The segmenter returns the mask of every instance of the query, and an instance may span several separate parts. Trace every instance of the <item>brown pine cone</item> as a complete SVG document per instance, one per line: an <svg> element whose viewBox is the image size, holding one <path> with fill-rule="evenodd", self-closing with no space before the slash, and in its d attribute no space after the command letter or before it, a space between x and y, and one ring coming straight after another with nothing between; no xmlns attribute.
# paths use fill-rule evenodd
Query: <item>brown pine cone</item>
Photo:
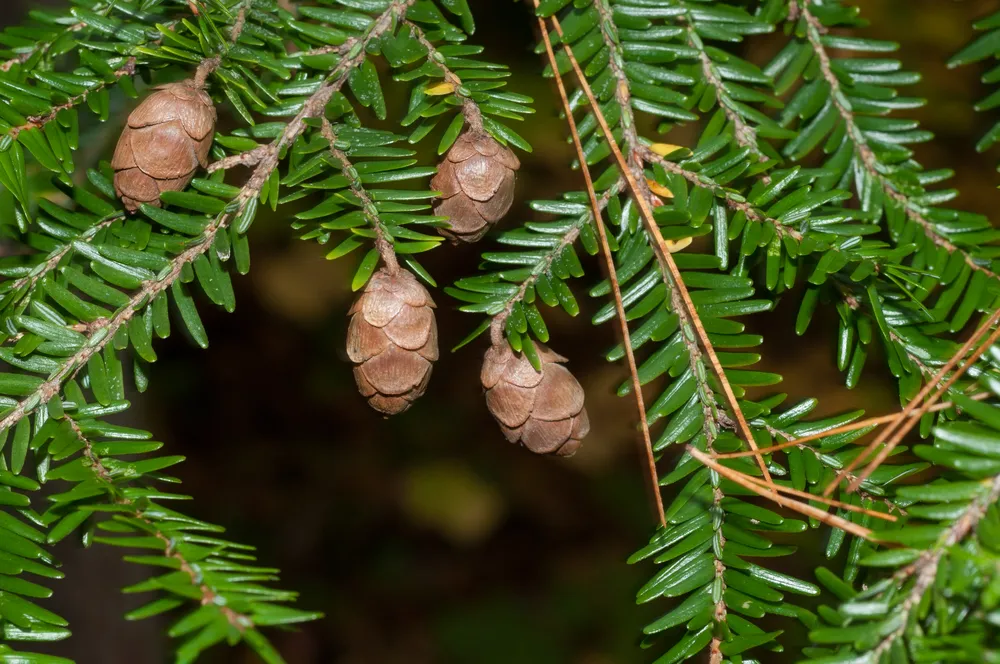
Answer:
<svg viewBox="0 0 1000 664"><path fill-rule="evenodd" d="M359 390L373 408L387 415L398 414L408 409L412 402L424 393L430 378L433 363L438 357L437 329L433 309L435 305L429 293L409 271L398 269L394 274L383 268L374 274L363 292L348 311L351 317L347 337L347 354L355 364L354 373Z"/></svg>
<svg viewBox="0 0 1000 664"><path fill-rule="evenodd" d="M449 227L438 229L441 234L455 241L474 242L480 239L492 225L507 213L513 201L515 178L515 171L519 169L520 162L513 152L482 131L468 130L460 136L446 154L431 182L431 188L441 192L441 199L436 202L434 208L435 215L450 216Z"/></svg>
<svg viewBox="0 0 1000 664"><path fill-rule="evenodd" d="M133 110L119 139L112 161L115 189L127 210L136 211L142 202L160 207L159 193L166 191L179 191L185 188L198 168L207 166L217 115L211 98L190 79L160 86Z"/></svg>
<svg viewBox="0 0 1000 664"><path fill-rule="evenodd" d="M584 404L584 391L576 379L562 364L567 360L541 344L535 344L542 363L542 371L538 373L523 354L515 354L505 342L490 348L485 355L481 376L488 408L499 424L509 442L520 442L534 453L567 456L574 454L589 431L589 420Z"/></svg>

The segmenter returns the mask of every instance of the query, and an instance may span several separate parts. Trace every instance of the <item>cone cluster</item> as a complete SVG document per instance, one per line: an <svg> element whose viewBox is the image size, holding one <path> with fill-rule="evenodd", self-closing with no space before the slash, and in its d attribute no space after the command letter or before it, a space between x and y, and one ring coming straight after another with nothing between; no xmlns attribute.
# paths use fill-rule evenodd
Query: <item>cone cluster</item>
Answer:
<svg viewBox="0 0 1000 664"><path fill-rule="evenodd" d="M515 176L521 164L512 151L481 130L468 130L459 136L438 167L438 172L431 181L432 188L441 192L441 197L434 206L435 214L450 217L448 227L439 229L442 235L455 241L476 242L500 219L508 212L513 201Z"/></svg>
<svg viewBox="0 0 1000 664"><path fill-rule="evenodd" d="M165 191L181 191L190 182L198 168L206 166L217 117L211 98L190 79L160 86L133 110L119 139L112 161L116 193L129 211L134 211L143 203L159 207L159 195Z"/></svg>
<svg viewBox="0 0 1000 664"><path fill-rule="evenodd" d="M574 454L589 431L589 420L584 404L584 392L580 384L563 364L567 360L541 344L536 344L542 371L537 371L523 354L515 354L506 342L491 346L485 355L481 376L488 408L499 424L509 442L520 442L534 453L567 456Z"/></svg>
<svg viewBox="0 0 1000 664"><path fill-rule="evenodd" d="M387 415L398 414L408 409L414 400L423 395L430 379L433 362L438 359L438 339L434 311L435 305L429 293L410 272L399 268L392 272L384 268L374 274L349 311L351 317L347 337L347 354L355 366L353 371L360 392L374 409Z"/></svg>

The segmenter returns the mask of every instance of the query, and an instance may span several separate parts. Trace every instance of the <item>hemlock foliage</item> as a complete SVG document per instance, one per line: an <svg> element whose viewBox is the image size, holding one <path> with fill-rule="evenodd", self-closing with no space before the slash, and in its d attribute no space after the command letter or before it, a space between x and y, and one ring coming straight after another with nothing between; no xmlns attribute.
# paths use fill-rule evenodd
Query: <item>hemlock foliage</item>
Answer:
<svg viewBox="0 0 1000 664"><path fill-rule="evenodd" d="M462 346L497 323L513 348L537 363L536 342L551 343L543 314L553 306L576 316L581 296L599 299L594 325L616 320L612 281L585 271L579 252L597 255L606 232L642 384L656 383L644 395L666 521L630 559L651 573L636 599L664 607L642 640L660 664L707 656L711 662L765 662L783 647L778 622L799 621L810 631L807 662L965 662L1000 658L995 632L1000 621L1000 351L990 347L944 394L952 406L923 414L918 425L925 442L896 451L851 493L845 483L832 496L846 505L891 515L895 522L838 506L831 513L873 533L867 539L778 507L699 461L693 453L726 454L767 446L808 436L813 439L768 455L719 459L730 469L816 496L859 454L869 427L818 436L860 419L863 411L810 420L816 401L756 396L782 377L756 369L762 337L746 332L740 316L767 314L780 296L802 298L795 330L802 335L819 307L833 307L840 316L836 356L847 386L856 385L876 343L906 405L960 349L959 334L978 326L998 309L998 233L984 217L951 207L950 172L924 170L908 146L933 138L905 113L925 103L905 91L920 78L892 56L898 45L867 38L857 6L833 0L542 0L528 4L549 32L555 60L542 74L563 77L583 150L601 215L595 219L586 191L558 192L530 204L538 219L507 224L483 250L481 270L443 289L482 321ZM519 151L531 150L512 126L530 116L532 103L474 41L474 16L466 0L73 0L63 12L33 10L27 23L0 34L0 232L31 251L0 259L0 662L66 662L30 651L32 642L66 638L71 625L42 606L61 574L48 548L67 536L128 548L127 560L150 567L152 577L127 591L155 593L129 620L172 612L177 662L190 662L211 645L244 641L266 662L282 662L265 629L317 619L245 545L226 540L220 528L177 512L168 469L182 460L149 433L115 424L129 389L145 390L157 338L181 331L202 347L208 343L193 294L232 311L232 274L250 270L248 231L260 207L304 200L290 225L298 237L328 245L330 260L355 254L354 291L362 288L379 264L376 238L388 238L404 266L435 287L418 255L441 245L428 182L435 165L419 163L411 146L428 140L443 155L473 112L493 137ZM108 162L77 166L78 147L112 117L113 93L136 99L147 85L188 77L211 58L207 90L240 128L215 136L211 166L182 191L162 195L164 206L126 217L117 201ZM823 527L829 535L813 579L780 572L798 533ZM1000 56L1000 19L977 22L978 36L950 62L958 66ZM363 126L364 117L387 119L384 87L403 89L408 105L391 132ZM739 55L756 38L780 43L771 61L752 63ZM698 139L683 147L665 142L672 127L697 127ZM621 343L605 353L615 363L628 354ZM1000 135L997 124L978 145L986 150ZM34 498L44 482L58 487L45 500ZM978 105L984 112L996 107L995 93ZM226 173L235 166L249 166L249 177Z"/></svg>

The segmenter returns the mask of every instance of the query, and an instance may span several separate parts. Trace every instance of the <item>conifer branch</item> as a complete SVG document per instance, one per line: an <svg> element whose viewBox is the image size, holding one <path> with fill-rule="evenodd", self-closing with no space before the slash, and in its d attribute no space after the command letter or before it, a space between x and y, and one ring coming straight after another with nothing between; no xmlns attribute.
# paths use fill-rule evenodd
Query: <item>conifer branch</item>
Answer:
<svg viewBox="0 0 1000 664"><path fill-rule="evenodd" d="M724 390L752 448L756 450L756 445L725 375L715 356L668 248L651 213L652 195L646 182L630 99L630 88L624 71L621 51L616 35L612 34L614 24L609 7L604 0L594 0L600 16L599 25L605 44L611 51L610 64L612 72L617 81L615 96L621 110L624 139L629 156L626 162L580 67L556 17L550 18L593 113L641 210L641 214L671 300L673 310L700 333ZM703 426L707 449L711 451L718 430L716 424L722 421L711 386L702 378L702 354L693 333L686 329L682 333L692 372L699 384L697 391L703 407ZM661 520L665 528L666 523L660 503L659 483L652 450L628 326L614 272L613 260L607 255L608 269L614 291L617 311L642 424ZM716 554L714 561L714 576L720 589L712 617L718 625L726 622L727 610L724 594L726 586L724 575L727 568L720 558L725 542L720 518L715 522ZM539 26L549 54L552 69L562 91L561 79L544 20L539 18ZM714 635L710 645L710 664L721 664L721 640ZM720 516L724 514L721 504L723 493L716 485L713 490L713 511ZM574 131L581 166L587 173L586 158ZM774 486L762 457L758 456L757 460L769 485ZM572 126L572 111L567 100L565 104L565 112ZM607 243L602 234L602 247L607 253Z"/></svg>
<svg viewBox="0 0 1000 664"><path fill-rule="evenodd" d="M43 115L29 117L24 124L10 128L4 134L13 139L17 139L20 133L34 129L40 129L50 122L56 119L60 112L66 110L74 108L84 103L91 94L113 87L122 77L135 75L136 60L134 56L127 59L125 64L114 72L114 77L112 81L103 81L83 93L70 97L67 101L52 107L50 111Z"/></svg>
<svg viewBox="0 0 1000 664"><path fill-rule="evenodd" d="M831 462L829 457L820 453L815 447L803 444L809 437L798 439L792 434L767 424L764 426L773 437L782 437L788 442L761 449L763 454L765 449L772 452L786 449L793 446L814 456L817 461L834 470L840 470L840 465ZM872 517L890 521L896 521L884 513L854 505L849 505L838 501L837 507L847 510L866 514ZM806 492L794 492L793 495L832 505L829 498ZM894 502L886 498L881 498L889 510L889 516L894 510L905 516L905 511ZM857 424L866 423L865 427L854 426L850 431L873 426L871 421L882 418L870 418ZM816 437L825 437L833 435L838 431L843 432L844 427L839 427L825 432ZM717 454L714 458L738 458L743 455L738 452L729 454ZM865 499L877 502L879 498L859 490L858 495ZM887 421L891 421L901 416L899 412L889 416ZM847 479L853 479L854 475L849 475Z"/></svg>
<svg viewBox="0 0 1000 664"><path fill-rule="evenodd" d="M227 622L241 633L255 626L250 617L216 601L221 594L217 589L210 586L204 579L196 564L192 562L176 549L174 539L159 526L156 521L150 519L136 502L117 491L113 483L113 475L105 466L102 459L96 452L92 441L85 435L77 421L69 415L64 415L65 420L83 447L82 453L89 463L89 468L97 480L105 486L109 496L117 506L127 508L130 516L143 524L146 530L162 543L164 556L177 562L179 569L187 575L191 584L199 593L198 603L202 606L214 606L225 617Z"/></svg>
<svg viewBox="0 0 1000 664"><path fill-rule="evenodd" d="M657 513L661 526L667 528L655 457L646 412L646 407L631 341L631 336L621 294L621 290L602 215L603 209L596 196L592 178L567 94L544 20L540 16L537 20L548 58L553 71L558 91L585 182L587 192L612 292L630 376L646 453L646 460Z"/></svg>
<svg viewBox="0 0 1000 664"><path fill-rule="evenodd" d="M399 264L393 246L390 233L382 219L375 204L361 182L355 169L344 152L336 147L337 140L332 126L327 119L322 117L321 134L329 143L329 152L338 163L342 174L349 183L349 189L359 201L364 215L375 234L375 246L388 271L392 274L399 272Z"/></svg>
<svg viewBox="0 0 1000 664"><path fill-rule="evenodd" d="M761 482L753 477L727 467L715 460L711 455L689 445L686 450L690 455L717 473L760 496L808 517L814 518L826 524L862 538L868 539L872 536L872 531L840 517L819 509L811 505L787 498L776 492L771 485Z"/></svg>
<svg viewBox="0 0 1000 664"><path fill-rule="evenodd" d="M641 143L637 133L631 101L631 88L625 71L623 54L615 28L611 7L606 0L592 0L600 16L599 27L605 46L610 51L609 66L613 77L617 83L615 87L615 98L621 111L623 136L623 141L626 149L628 166L632 169L632 179L636 183L629 182L636 198L648 200L651 195L642 170L642 162L637 153ZM561 45L570 60L581 86L591 103L592 110L599 121L603 120L603 115L592 94L587 92L589 85L580 71L571 47L565 40L560 23L556 16L549 17L556 31L560 36ZM608 142L617 150L617 143L609 130L604 132ZM607 122L601 122L603 132Z"/></svg>
<svg viewBox="0 0 1000 664"><path fill-rule="evenodd" d="M154 279L144 282L142 286L114 316L101 322L92 329L81 349L64 360L54 372L0 420L0 432L8 430L41 404L45 404L58 393L63 382L74 375L96 354L112 341L119 329L158 295L171 286L180 276L183 267L208 251L214 244L216 235L243 214L250 202L257 199L272 173L278 165L280 152L295 141L307 128L306 120L321 117L331 96L345 84L351 71L364 61L367 45L387 31L415 0L394 0L380 17L372 23L365 35L358 43L358 53L353 57L341 60L319 88L305 103L300 111L285 127L281 134L267 146L253 173L236 198L234 210L221 213L207 226L200 239L170 261L170 267Z"/></svg>
<svg viewBox="0 0 1000 664"><path fill-rule="evenodd" d="M229 45L224 45L223 52L211 57L204 58L197 68L193 78L195 87L203 89L209 76L222 64L224 55L228 53L229 48L237 43L246 24L246 15L251 5L253 0L243 0L241 4L230 31L230 40Z"/></svg>
<svg viewBox="0 0 1000 664"><path fill-rule="evenodd" d="M817 502L831 507L835 507L843 510L866 514L869 516L892 522L898 521L895 516L847 503L834 499L823 496L819 496L808 492L799 490L776 483L775 486L778 492L786 494L812 502ZM760 485L766 487L767 485L761 480L749 475L745 475L746 480Z"/></svg>
<svg viewBox="0 0 1000 664"><path fill-rule="evenodd" d="M82 93L70 97L64 102L55 106L44 115L29 117L24 124L8 129L5 134L15 140L21 132L42 128L51 121L56 119L60 112L74 108L86 102L90 95L115 86L122 78L135 76L138 63L137 57L133 55L125 59L124 63L114 71L112 79L103 81ZM162 45L162 38L158 38L136 46L151 47ZM180 21L176 20L163 24L166 29L173 30Z"/></svg>
<svg viewBox="0 0 1000 664"><path fill-rule="evenodd" d="M163 276L146 282L113 317L98 322L91 331L81 349L62 362L58 370L17 404L7 415L0 419L0 432L8 430L39 406L44 405L58 393L64 381L73 377L90 359L112 341L116 333L157 296L173 284L180 276L183 266L192 262L212 247L217 233L226 227L236 215L228 213L219 217L207 228L201 240L194 244L172 260L170 268ZM250 197L246 185L239 209L241 213Z"/></svg>
<svg viewBox="0 0 1000 664"><path fill-rule="evenodd" d="M349 40L343 44L337 45L329 45L308 50L309 51L300 51L290 54L295 57L322 55L333 53L340 54L345 54L349 52L354 43L352 40Z"/></svg>
<svg viewBox="0 0 1000 664"><path fill-rule="evenodd" d="M678 164L669 160L653 151L648 145L640 144L637 148L637 152L641 161L659 164L665 171L681 176L694 186L710 190L717 196L723 199L727 206L733 211L743 213L749 221L770 224L781 237L789 237L797 241L803 240L805 236L799 231L786 225L779 220L768 216L762 211L753 206L742 196L726 189L708 177L682 167Z"/></svg>
<svg viewBox="0 0 1000 664"><path fill-rule="evenodd" d="M269 145L261 145L254 149L224 157L208 165L207 172L211 174L219 170L229 170L238 166L249 167L258 165L271 151L271 146Z"/></svg>
<svg viewBox="0 0 1000 664"><path fill-rule="evenodd" d="M495 330L494 337L494 342L502 341L502 329L517 303L523 301L528 291L538 280L541 276L549 272L553 263L567 247L573 245L578 238L583 226L590 223L595 224L601 223L599 219L595 219L592 211L584 215L580 215L572 225L559 237L559 241L543 253L542 257L535 263L530 274L520 283L518 288L506 301L501 311L493 316L491 330ZM603 192L597 203L598 211L603 212L606 208L610 199L618 194L620 188L618 184Z"/></svg>
<svg viewBox="0 0 1000 664"><path fill-rule="evenodd" d="M230 31L230 42L235 45L238 42L246 23L248 10L252 9L253 0L243 0L238 11L236 18Z"/></svg>
<svg viewBox="0 0 1000 664"><path fill-rule="evenodd" d="M922 358L910 349L906 341L900 333L898 326L887 323L889 341L896 344L905 353L906 357L920 372L925 379L929 379L934 375L934 370L925 363ZM857 311L862 308L862 304L856 296L846 291L842 293L845 304L851 309ZM881 267L876 263L876 272L881 272Z"/></svg>
<svg viewBox="0 0 1000 664"><path fill-rule="evenodd" d="M866 467L848 486L849 491L855 490L862 480L868 478L902 441L919 420L964 373L975 364L982 355L1000 339L1000 327L998 327L954 372L944 383L940 385L932 395L914 411L914 417L901 422L884 446ZM936 385L938 381L932 381L931 385Z"/></svg>
<svg viewBox="0 0 1000 664"><path fill-rule="evenodd" d="M209 172L230 167L237 164L257 166L247 186L252 184L263 176L263 180L255 184L258 191L277 164L279 153L298 138L306 128L306 120L320 117L331 97L343 87L352 71L365 61L369 44L393 27L394 22L405 16L405 12L417 0L394 0L370 26L363 37L347 40L342 46L348 48L346 57L338 62L319 89L308 98L302 109L286 127L282 134L269 145L256 148L209 165Z"/></svg>
<svg viewBox="0 0 1000 664"><path fill-rule="evenodd" d="M13 281L0 283L3 292L15 292L26 287L25 293L19 298L30 297L39 282L54 271L57 270L65 257L75 251L77 242L90 243L101 231L124 218L124 213L119 211L100 220L93 226L81 232L72 240L53 250L45 261L40 266L36 266L29 274Z"/></svg>
<svg viewBox="0 0 1000 664"><path fill-rule="evenodd" d="M76 22L67 27L54 39L42 41L36 44L30 49L12 58L0 63L0 71L5 72L9 71L14 65L23 64L39 53L45 54L57 40L66 34L79 31L88 26L83 22Z"/></svg>
<svg viewBox="0 0 1000 664"><path fill-rule="evenodd" d="M992 652L1000 502L1000 380L995 366L978 358L1000 341L1000 312L992 312L1000 232L982 216L944 206L957 192L934 187L948 172L922 170L908 145L932 137L916 121L892 117L893 110L922 104L895 91L919 79L893 59L840 54L892 52L896 43L846 34L863 23L845 0L700 1L534 0L541 36L587 188L531 203L545 218L499 234L502 250L482 252L484 273L460 279L446 291L483 319L477 329L532 359L533 340L548 341L544 305L579 314L573 283L591 270L578 252L602 253L608 277L589 291L603 301L592 322L617 321L622 337L606 358L626 360L630 376L617 390L635 397L660 525L631 562L649 559L660 568L636 595L639 603L670 596L680 601L643 631L669 644L663 663L702 656L710 664L768 659L749 650L780 650L776 635L742 616L799 616L811 631L807 660L875 662L922 653ZM335 259L375 240L352 284L364 283L379 253L386 268L428 275L410 256L440 242L419 230L441 223L428 209L436 192L373 184L423 179L433 171L398 141L420 142L445 121L439 152L454 143L464 126L526 151L530 147L505 121L531 113L529 97L501 91L505 66L476 58L482 49L462 42L474 23L466 0L332 0L294 7L289 0L170 0L133 10L105 0L81 0L65 14L37 13L30 27L8 30L1 53L0 185L18 233L38 254L4 261L0 342L0 436L14 434L0 461L0 499L11 511L0 520L0 537L56 542L104 513L99 542L151 551L127 560L170 569L128 591L172 590L129 615L132 619L184 607L189 613L170 632L187 637L176 657L187 662L214 642L243 640L273 664L282 659L256 628L317 617L282 604L296 595L264 586L277 571L246 564L243 546L204 534L222 531L157 503L185 497L154 488L178 456L145 457L160 447L147 433L102 420L129 407L120 351L153 362L152 338L170 334L172 301L196 344L208 343L187 283L198 284L211 302L230 310L236 301L227 267L249 269L248 228L259 208L323 192L320 202L296 213L290 227L323 245L347 229L327 258ZM170 64L188 69L248 122L257 112L275 121L216 135L210 174L124 225L106 167L87 172L94 191L80 183L77 165L84 103L103 117L111 89ZM896 413L861 419L857 412L807 421L814 399L784 408L780 396L754 398L752 389L777 383L782 376L756 368L762 336L747 332L737 317L774 308L754 283L759 267L770 294L789 293L804 280L809 283L795 323L800 334L829 293L840 313L837 360L853 388L877 337L885 342L887 363L903 395L918 394ZM786 510L833 527L825 554L847 561L839 570L817 570L816 579L844 601L815 617L783 598L785 592L817 596L820 587L749 559L793 552L773 540L808 526ZM3 598L46 591L36 584L6 586L25 569L0 573L0 640L68 637L60 616L34 617ZM402 120L407 136L367 127L363 106L385 121L386 99L376 56L390 65L395 82L415 82ZM787 7L785 43L764 69L729 47L773 29ZM974 25L985 32L954 58L960 64L1000 55L1000 12ZM638 127L653 120L660 130L708 119L689 151L647 139ZM72 483L42 516L30 512L33 469L41 479ZM918 423L931 426L932 443L913 445L912 459L879 467ZM47 177L73 202L56 205L38 190ZM676 254L696 236L712 237L714 248ZM953 340L983 310L976 333L964 344ZM236 187L218 173L239 166L249 169ZM913 486L899 480L926 470L934 480ZM772 140L780 140L792 165L780 165ZM0 657L35 657L0 644ZM979 144L984 148L1000 138L1000 123ZM672 451L683 452L661 478L659 472ZM170 20L196 16L170 32Z"/></svg>
<svg viewBox="0 0 1000 664"><path fill-rule="evenodd" d="M652 215L651 195L642 172L641 159L638 154L639 143L634 127L634 120L628 100L628 86L624 71L614 65L615 55L611 59L613 72L620 77L615 96L621 105L625 128L626 145L630 153L631 165L627 163L604 117L587 79L579 65L556 17L552 16L551 21L562 42L562 47L570 62L608 144L638 204L645 228L652 241L652 247L662 271L675 311L689 328L684 335L692 369L697 376L702 353L698 346L699 341L737 422L740 433L751 449L756 450L756 443L732 389L705 330L666 243ZM767 482L772 483L770 473L762 457L757 456L757 461ZM707 421L722 421L714 414ZM615 53L615 43L606 44ZM638 179L633 170L639 171Z"/></svg>
<svg viewBox="0 0 1000 664"><path fill-rule="evenodd" d="M933 223L920 212L920 206L903 193L884 172L888 170L869 145L858 125L853 112L843 93L841 85L822 40L825 27L809 8L815 0L802 0L796 13L805 21L807 39L817 58L820 72L830 89L830 99L845 126L856 156L869 176L876 182L887 197L898 203L906 216L920 227L927 238L949 253L959 253L972 270L979 271L996 280L998 275L980 264L967 252L953 244L936 230Z"/></svg>
<svg viewBox="0 0 1000 664"><path fill-rule="evenodd" d="M922 359L905 346L905 341L900 335L895 328L890 327L889 332L889 339L893 342L898 344L902 347L910 361L914 364L925 378L930 378L934 373L933 369L925 364Z"/></svg>
<svg viewBox="0 0 1000 664"><path fill-rule="evenodd" d="M409 27L419 42L428 51L428 60L441 71L445 82L453 87L453 93L462 103L462 112L472 131L483 131L482 114L478 104L466 93L461 79L452 69L447 66L445 57L427 37L423 30L409 19L404 22Z"/></svg>
<svg viewBox="0 0 1000 664"><path fill-rule="evenodd" d="M991 478L988 490L971 502L953 522L932 548L922 552L917 561L898 571L892 579L899 585L908 578L915 577L915 582L903 602L894 609L894 618L899 622L899 626L880 641L873 651L874 661L886 654L895 642L904 636L909 626L912 612L919 607L926 593L933 587L939 571L942 559L948 549L959 544L976 531L977 527L989 508L1000 500L1000 474Z"/></svg>
<svg viewBox="0 0 1000 664"><path fill-rule="evenodd" d="M771 159L761 151L756 130L745 121L738 112L735 102L728 91L715 64L707 52L704 44L696 28L695 19L691 9L686 3L678 3L684 12L676 18L686 32L686 43L697 52L697 55L705 81L714 89L717 102L733 128L733 133L737 144L750 149L761 163ZM767 183L770 178L765 175L763 179Z"/></svg>

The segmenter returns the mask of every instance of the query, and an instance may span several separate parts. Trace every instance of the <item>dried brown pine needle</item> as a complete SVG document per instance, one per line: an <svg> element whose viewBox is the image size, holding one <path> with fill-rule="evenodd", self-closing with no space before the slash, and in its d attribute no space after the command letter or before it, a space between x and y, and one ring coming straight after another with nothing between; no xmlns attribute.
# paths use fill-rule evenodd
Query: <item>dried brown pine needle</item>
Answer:
<svg viewBox="0 0 1000 664"><path fill-rule="evenodd" d="M940 382L947 373L953 369L1000 318L1000 309L998 309L980 326L972 336L904 408L900 419L886 427L875 440L867 446L866 450L843 468L824 490L823 495L830 495L844 478L867 460L869 456L890 437L901 423L908 424L910 414L917 411L922 401ZM889 447L887 453L884 449L876 458L879 465L892 451ZM868 473L864 478L871 474L877 466L874 461L868 467ZM932 400L926 404L927 408L933 405ZM853 480L851 486L857 488ZM927 410L920 410L921 415ZM906 427L907 432L912 427ZM964 373L964 368L959 374Z"/></svg>
<svg viewBox="0 0 1000 664"><path fill-rule="evenodd" d="M613 292L617 318L620 328L642 433L649 475L650 489L653 493L656 510L661 525L666 526L666 521L653 448L642 391L617 274L603 222L601 207L598 202L592 179L563 80L560 74L546 25L543 19L539 18L538 24L546 49L547 56L555 76L557 87L584 177L593 215L593 219L599 238L603 257ZM539 0L534 0L536 8Z"/></svg>
<svg viewBox="0 0 1000 664"><path fill-rule="evenodd" d="M897 520L895 516L837 500L788 487L775 483L774 486L780 492L850 511L863 513L873 517L893 522ZM745 474L744 475L748 480L764 486L768 486L760 479L756 477Z"/></svg>
<svg viewBox="0 0 1000 664"><path fill-rule="evenodd" d="M914 412L906 415L901 411L896 413L868 418L857 422L848 424L822 432L794 439L764 448L759 449L759 454L769 454L786 449L839 434L888 423L894 422L904 417L918 417ZM713 454L713 458L720 459L755 456L757 452L744 450L730 453ZM928 412L936 412L948 409L954 406L953 402L944 402L929 408ZM982 392L968 396L971 399L979 401L990 397L992 393Z"/></svg>
<svg viewBox="0 0 1000 664"><path fill-rule="evenodd" d="M782 506L809 517L815 518L821 522L832 527L838 528L856 536L868 539L872 536L872 531L852 522L807 504L783 496L774 490L773 482L769 485L762 485L761 481L722 465L705 452L689 446L687 450L690 455L724 477L757 494Z"/></svg>
<svg viewBox="0 0 1000 664"><path fill-rule="evenodd" d="M848 491L855 491L864 480L868 478L892 452L919 421L919 420L936 402L1000 337L1000 327L998 327L977 350L962 363L948 380L944 382L926 402L914 412L914 417L909 418L898 427L886 444L864 470L855 477L848 486Z"/></svg>

